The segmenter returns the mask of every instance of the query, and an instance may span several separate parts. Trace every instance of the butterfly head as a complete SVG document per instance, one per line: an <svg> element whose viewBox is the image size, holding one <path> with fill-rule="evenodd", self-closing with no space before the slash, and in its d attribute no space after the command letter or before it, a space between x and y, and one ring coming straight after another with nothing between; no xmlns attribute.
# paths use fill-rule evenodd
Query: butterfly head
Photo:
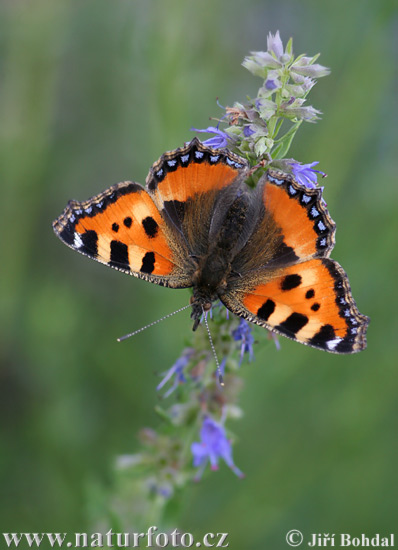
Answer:
<svg viewBox="0 0 398 550"><path fill-rule="evenodd" d="M199 325L202 315L211 309L212 305L212 301L210 301L208 296L202 296L194 294L191 298L190 302L192 307L191 317L194 321L193 327L193 331L195 331Z"/></svg>

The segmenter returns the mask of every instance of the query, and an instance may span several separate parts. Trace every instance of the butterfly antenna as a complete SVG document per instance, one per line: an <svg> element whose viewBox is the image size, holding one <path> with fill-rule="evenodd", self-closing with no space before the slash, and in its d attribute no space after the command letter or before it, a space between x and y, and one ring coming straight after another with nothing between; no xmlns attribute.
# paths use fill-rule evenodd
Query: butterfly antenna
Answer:
<svg viewBox="0 0 398 550"><path fill-rule="evenodd" d="M189 304L173 312L168 314L161 318L133 332L118 338L117 341L120 342L125 340L155 325L184 310L192 306Z"/></svg>
<svg viewBox="0 0 398 550"><path fill-rule="evenodd" d="M219 382L221 386L224 386L224 382L220 366L216 352L212 337L210 331L207 319L207 312L203 311L205 324L209 339L211 348L215 359L218 374Z"/></svg>

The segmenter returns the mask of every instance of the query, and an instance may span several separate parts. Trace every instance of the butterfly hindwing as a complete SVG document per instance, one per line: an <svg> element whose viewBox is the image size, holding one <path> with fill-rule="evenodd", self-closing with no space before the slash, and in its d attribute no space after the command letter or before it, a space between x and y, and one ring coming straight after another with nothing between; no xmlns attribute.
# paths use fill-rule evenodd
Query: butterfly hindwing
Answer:
<svg viewBox="0 0 398 550"><path fill-rule="evenodd" d="M70 201L63 213L53 224L54 231L63 242L72 248L106 265L161 285L179 288L191 286L190 274L192 270L187 263L188 254L183 245L174 238L173 231L162 217L150 196L141 185L131 182L123 182L84 202Z"/></svg>
<svg viewBox="0 0 398 550"><path fill-rule="evenodd" d="M332 352L349 353L359 351L366 346L365 334L368 321L367 317L360 314L352 296L347 276L339 264L329 259L319 259L315 258L284 268L280 268L259 278L257 286L231 292L221 297L224 304L234 313L252 322L307 345Z"/></svg>

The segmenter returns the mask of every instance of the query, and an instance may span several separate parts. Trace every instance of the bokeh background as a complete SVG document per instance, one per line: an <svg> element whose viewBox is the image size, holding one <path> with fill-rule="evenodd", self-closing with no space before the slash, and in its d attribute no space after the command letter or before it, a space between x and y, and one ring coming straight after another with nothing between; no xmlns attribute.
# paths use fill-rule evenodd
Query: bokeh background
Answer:
<svg viewBox="0 0 398 550"><path fill-rule="evenodd" d="M70 198L85 199L126 178L143 182L151 164L165 151L180 146L193 136L189 127L206 127L210 116L220 115L215 98L227 105L254 94L261 82L239 65L248 51L266 49L266 33L279 29L284 42L293 35L295 53L322 54L319 62L332 68L332 74L321 80L310 95L310 103L324 113L321 122L302 126L290 154L302 162L318 161L327 175L325 197L338 229L334 256L347 270L359 310L371 317L367 351L355 356L333 356L282 339L279 353L265 338L256 345L256 361L241 368L245 383L241 403L245 416L231 426L240 439L234 450L235 462L247 475L240 481L225 467L186 490L178 527L202 537L205 532L229 532L230 548L287 548L285 533L294 527L305 533L397 534L398 509L397 238L397 84L396 80L397 16L393 1L360 0L324 2L312 0L112 0L35 0L2 0L0 18L0 130L1 288L0 293L1 531L89 531L88 486L109 486L114 456L137 451L137 430L160 422L155 414L157 374L169 367L179 355L190 327L186 312L125 343L117 345L116 338L188 303L188 292L163 289L110 270L66 248L55 237L50 226Z"/></svg>

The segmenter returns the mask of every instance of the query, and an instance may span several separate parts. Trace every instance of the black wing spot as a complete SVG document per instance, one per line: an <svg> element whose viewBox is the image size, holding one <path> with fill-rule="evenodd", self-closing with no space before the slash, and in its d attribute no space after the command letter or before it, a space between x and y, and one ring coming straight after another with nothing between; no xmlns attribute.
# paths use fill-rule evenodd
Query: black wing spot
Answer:
<svg viewBox="0 0 398 550"><path fill-rule="evenodd" d="M123 221L124 225L128 228L130 228L132 224L132 218L130 217L126 217Z"/></svg>
<svg viewBox="0 0 398 550"><path fill-rule="evenodd" d="M305 297L307 298L305 299L310 299L314 297L315 293L314 289L311 289L307 291Z"/></svg>
<svg viewBox="0 0 398 550"><path fill-rule="evenodd" d="M308 317L302 314L294 312L284 321L275 328L279 329L283 333L291 334L291 333L295 334L301 330L309 321Z"/></svg>
<svg viewBox="0 0 398 550"><path fill-rule="evenodd" d="M144 273L148 273L149 274L153 272L155 265L155 256L154 252L147 252L144 256L142 260L142 265L140 271Z"/></svg>
<svg viewBox="0 0 398 550"><path fill-rule="evenodd" d="M94 230L88 230L80 235L83 245L79 249L80 253L81 252L97 258L98 253L98 233Z"/></svg>
<svg viewBox="0 0 398 550"><path fill-rule="evenodd" d="M128 255L128 249L127 245L117 240L113 240L110 244L110 248L111 252L110 258L109 265L116 268L130 270L129 260Z"/></svg>
<svg viewBox="0 0 398 550"><path fill-rule="evenodd" d="M311 339L309 343L316 346L326 348L327 342L334 340L336 336L332 325L328 324L324 324L321 328Z"/></svg>
<svg viewBox="0 0 398 550"><path fill-rule="evenodd" d="M275 309L275 302L269 299L265 302L264 302L262 306L258 309L257 314L258 317L265 321L269 320L268 319L274 311Z"/></svg>
<svg viewBox="0 0 398 550"><path fill-rule="evenodd" d="M315 312L319 310L320 309L320 305L319 303L315 303L311 306L311 310Z"/></svg>
<svg viewBox="0 0 398 550"><path fill-rule="evenodd" d="M113 223L112 226L112 231L117 232L118 232L119 228L119 225L117 223Z"/></svg>
<svg viewBox="0 0 398 550"><path fill-rule="evenodd" d="M159 227L157 222L151 216L147 216L142 222L146 234L149 238L153 238L157 236L158 230Z"/></svg>
<svg viewBox="0 0 398 550"><path fill-rule="evenodd" d="M296 274L290 274L292 275L288 275L282 280L281 285L281 289L284 291L291 290L298 287L301 283L302 282L302 278L300 275Z"/></svg>

